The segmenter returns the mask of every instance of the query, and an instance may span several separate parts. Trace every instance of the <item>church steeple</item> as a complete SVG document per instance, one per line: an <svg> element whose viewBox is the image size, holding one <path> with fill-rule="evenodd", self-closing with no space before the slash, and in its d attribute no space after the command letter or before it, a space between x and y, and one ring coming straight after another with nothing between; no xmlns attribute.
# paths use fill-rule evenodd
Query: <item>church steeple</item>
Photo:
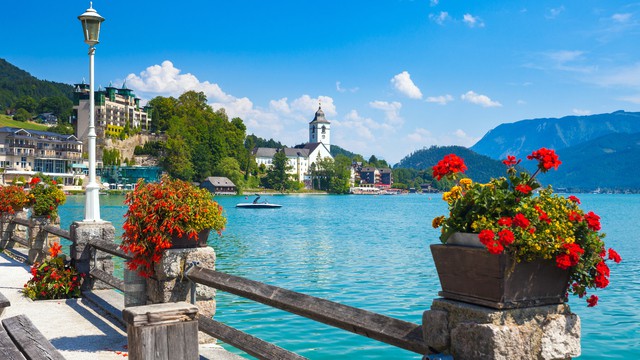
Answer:
<svg viewBox="0 0 640 360"><path fill-rule="evenodd" d="M330 123L325 117L325 115L321 107L321 103L319 103L319 107L315 114L314 118L309 124L309 143L317 143L319 142L324 144L329 151L330 149Z"/></svg>

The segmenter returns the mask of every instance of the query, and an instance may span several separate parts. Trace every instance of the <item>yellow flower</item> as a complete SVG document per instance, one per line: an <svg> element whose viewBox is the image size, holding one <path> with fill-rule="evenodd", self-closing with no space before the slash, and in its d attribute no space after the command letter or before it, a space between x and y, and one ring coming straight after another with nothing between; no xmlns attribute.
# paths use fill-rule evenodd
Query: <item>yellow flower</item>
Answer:
<svg viewBox="0 0 640 360"><path fill-rule="evenodd" d="M469 178L464 178L459 181L459 182L461 186L465 189L469 189L470 188L472 184L472 180Z"/></svg>
<svg viewBox="0 0 640 360"><path fill-rule="evenodd" d="M452 196L451 192L444 192L443 195L442 199L445 201L449 202L451 199L451 194Z"/></svg>
<svg viewBox="0 0 640 360"><path fill-rule="evenodd" d="M445 219L445 217L444 216L440 216L433 219L432 224L433 228L437 228L441 226Z"/></svg>

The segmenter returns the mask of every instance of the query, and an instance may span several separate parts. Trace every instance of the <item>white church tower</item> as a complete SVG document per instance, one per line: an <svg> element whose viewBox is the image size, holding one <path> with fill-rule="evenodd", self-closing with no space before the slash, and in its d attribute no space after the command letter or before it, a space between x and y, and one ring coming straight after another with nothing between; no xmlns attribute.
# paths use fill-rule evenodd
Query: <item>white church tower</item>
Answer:
<svg viewBox="0 0 640 360"><path fill-rule="evenodd" d="M330 122L326 120L324 112L322 110L320 105L317 111L313 120L309 124L309 143L321 143L325 145L326 149L330 151Z"/></svg>

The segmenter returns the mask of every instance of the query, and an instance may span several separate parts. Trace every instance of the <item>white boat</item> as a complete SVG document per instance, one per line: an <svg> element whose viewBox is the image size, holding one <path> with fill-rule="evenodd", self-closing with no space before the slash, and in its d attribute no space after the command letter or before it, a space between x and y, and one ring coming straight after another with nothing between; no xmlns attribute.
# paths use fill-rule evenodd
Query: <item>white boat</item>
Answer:
<svg viewBox="0 0 640 360"><path fill-rule="evenodd" d="M240 203L235 206L238 208L252 208L256 209L263 208L279 208L283 206L281 205L268 203L266 200L262 202L259 202L260 196L261 195L256 194L256 199L251 203Z"/></svg>

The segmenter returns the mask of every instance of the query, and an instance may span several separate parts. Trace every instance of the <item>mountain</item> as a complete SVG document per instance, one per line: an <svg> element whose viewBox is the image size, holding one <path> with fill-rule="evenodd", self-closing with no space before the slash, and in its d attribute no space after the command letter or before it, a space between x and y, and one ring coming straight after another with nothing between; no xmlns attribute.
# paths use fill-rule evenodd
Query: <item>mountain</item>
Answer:
<svg viewBox="0 0 640 360"><path fill-rule="evenodd" d="M498 177L505 176L506 167L501 161L492 159L484 155L479 154L469 149L459 146L445 146L441 147L434 146L419 150L403 158L394 168L411 168L419 170L428 169L432 167L446 155L452 153L462 157L468 168L465 174L475 181L484 183L489 181L493 177Z"/></svg>
<svg viewBox="0 0 640 360"><path fill-rule="evenodd" d="M508 155L513 155L521 158L542 147L550 148L557 151L599 138L609 134L630 134L640 132L640 112L633 112L617 111L612 113L584 116L569 116L561 118L547 118L524 120L500 125L490 131L479 141L470 148L476 152L497 159L504 159Z"/></svg>
<svg viewBox="0 0 640 360"><path fill-rule="evenodd" d="M640 159L640 133L630 134L616 133L603 136L596 139L556 151L563 164L556 170L551 170L545 174L538 175L538 179L544 184L552 184L554 188L563 187L573 191L590 191L600 188L604 189L635 190L640 189L640 179L638 175L638 159Z"/></svg>
<svg viewBox="0 0 640 360"><path fill-rule="evenodd" d="M73 100L73 86L66 84L42 80L37 79L27 72L11 64L0 57L0 110L8 107L18 99L22 97L28 96L38 101L45 97L64 97Z"/></svg>

